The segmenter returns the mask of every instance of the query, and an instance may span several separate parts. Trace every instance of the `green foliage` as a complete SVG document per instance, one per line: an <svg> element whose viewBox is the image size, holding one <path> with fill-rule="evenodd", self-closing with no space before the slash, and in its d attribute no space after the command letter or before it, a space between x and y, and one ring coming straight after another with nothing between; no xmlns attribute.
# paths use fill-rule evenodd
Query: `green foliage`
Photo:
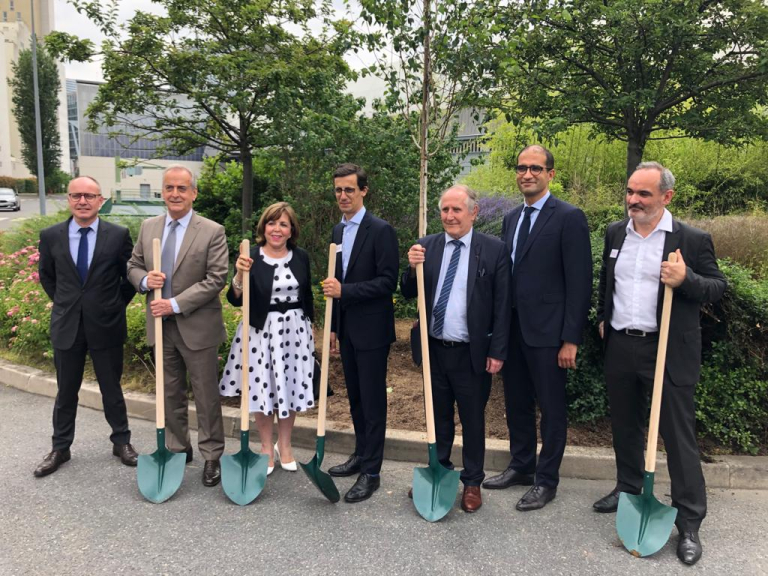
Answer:
<svg viewBox="0 0 768 576"><path fill-rule="evenodd" d="M61 155L61 147L58 124L59 93L61 86L56 60L47 52L44 46L37 43L37 58L40 116L42 135L43 170L46 178L46 190L56 189L59 182L55 175L59 170ZM19 52L19 59L12 64L12 75L8 82L12 92L12 112L16 118L22 145L22 157L25 165L32 174L38 176L35 112L35 101L33 87L32 49L24 49ZM47 179L53 177L51 184Z"/></svg>
<svg viewBox="0 0 768 576"><path fill-rule="evenodd" d="M37 180L36 178L15 178L7 176L0 176L0 187L13 188L18 194L33 194L38 193Z"/></svg>

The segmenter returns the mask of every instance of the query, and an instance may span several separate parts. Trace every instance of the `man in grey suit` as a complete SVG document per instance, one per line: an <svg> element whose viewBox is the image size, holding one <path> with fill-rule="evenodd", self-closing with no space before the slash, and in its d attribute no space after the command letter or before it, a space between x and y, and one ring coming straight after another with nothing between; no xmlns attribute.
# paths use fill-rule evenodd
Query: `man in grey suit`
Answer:
<svg viewBox="0 0 768 576"><path fill-rule="evenodd" d="M187 374L188 370L197 412L199 449L205 460L202 484L213 487L220 482L220 457L224 448L224 435L220 399L218 391L218 345L227 339L219 295L225 285L228 271L228 253L224 227L197 214L191 209L197 194L195 177L187 167L172 164L164 170L162 195L167 208L167 214L143 221L128 267L128 279L139 291L147 294L147 338L150 345L155 344L154 317L163 317L163 342L165 389L165 412L168 449L186 453L188 463L193 459L188 425ZM161 271L154 271L152 244L154 237L162 240ZM153 289L162 288L162 297L155 300Z"/></svg>

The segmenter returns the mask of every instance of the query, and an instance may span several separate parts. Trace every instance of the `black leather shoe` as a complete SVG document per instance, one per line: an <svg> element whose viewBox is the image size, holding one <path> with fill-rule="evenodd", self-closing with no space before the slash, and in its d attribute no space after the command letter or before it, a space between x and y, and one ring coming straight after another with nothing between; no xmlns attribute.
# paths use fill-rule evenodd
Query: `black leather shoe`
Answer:
<svg viewBox="0 0 768 576"><path fill-rule="evenodd" d="M677 556L685 565L693 565L702 557L702 546L697 531L685 531L680 534L677 549Z"/></svg>
<svg viewBox="0 0 768 576"><path fill-rule="evenodd" d="M358 478L354 485L352 487L346 494L344 498L346 502L351 503L359 502L370 498L375 491L380 487L380 476L375 477L368 474L362 473Z"/></svg>
<svg viewBox="0 0 768 576"><path fill-rule="evenodd" d="M361 458L353 453L345 463L329 468L329 475L336 477L345 477L354 475L360 473Z"/></svg>
<svg viewBox="0 0 768 576"><path fill-rule="evenodd" d="M114 456L118 456L123 464L127 466L136 466L138 457L137 453L130 443L120 445L114 444L112 452Z"/></svg>
<svg viewBox="0 0 768 576"><path fill-rule="evenodd" d="M34 477L42 477L50 474L56 471L60 465L70 460L71 456L70 449L64 450L54 450L49 453L37 467L34 471Z"/></svg>
<svg viewBox="0 0 768 576"><path fill-rule="evenodd" d="M620 490L618 488L614 488L611 492L593 504L593 508L596 512L603 513L612 513L617 511L620 494Z"/></svg>
<svg viewBox="0 0 768 576"><path fill-rule="evenodd" d="M541 485L533 485L519 501L516 506L517 511L529 511L543 508L546 504L555 498L557 490L557 487L549 487Z"/></svg>
<svg viewBox="0 0 768 576"><path fill-rule="evenodd" d="M204 486L211 487L219 484L221 477L220 460L206 460L204 465L202 482Z"/></svg>
<svg viewBox="0 0 768 576"><path fill-rule="evenodd" d="M504 489L514 485L529 486L534 485L534 476L531 474L522 474L510 467L500 474L492 477L482 483L482 487L488 489Z"/></svg>

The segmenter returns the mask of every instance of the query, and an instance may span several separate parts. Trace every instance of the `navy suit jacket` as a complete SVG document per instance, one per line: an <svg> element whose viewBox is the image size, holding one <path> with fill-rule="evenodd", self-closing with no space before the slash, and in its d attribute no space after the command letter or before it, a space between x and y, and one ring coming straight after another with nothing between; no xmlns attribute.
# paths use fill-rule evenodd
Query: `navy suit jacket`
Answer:
<svg viewBox="0 0 768 576"><path fill-rule="evenodd" d="M331 330L340 338L346 334L353 342L356 349L370 350L388 345L395 341L394 308L392 296L397 286L399 255L397 236L391 225L366 211L358 229L349 260L346 277L342 279L341 251L337 257L335 277L343 284L341 298L334 300ZM344 225L340 223L333 228L332 239L340 248Z"/></svg>
<svg viewBox="0 0 768 576"><path fill-rule="evenodd" d="M487 356L502 361L507 358L511 310L509 304L509 260L504 244L497 239L474 230L472 236L469 257L467 280L467 320L472 368L475 373L485 373ZM436 293L445 246L445 234L441 232L423 238L418 241L426 250L424 267L426 310L427 319L431 322L433 306L437 298ZM401 276L401 293L407 298L417 297L417 281L415 272L409 266Z"/></svg>
<svg viewBox="0 0 768 576"><path fill-rule="evenodd" d="M592 259L588 225L584 213L579 209L550 195L538 216L524 246L519 260L514 263L511 286L512 306L516 309L525 343L532 347L559 347L565 342L581 344L590 306L592 287ZM511 257L514 233L524 207L522 203L504 217L501 234L507 250L507 256Z"/></svg>

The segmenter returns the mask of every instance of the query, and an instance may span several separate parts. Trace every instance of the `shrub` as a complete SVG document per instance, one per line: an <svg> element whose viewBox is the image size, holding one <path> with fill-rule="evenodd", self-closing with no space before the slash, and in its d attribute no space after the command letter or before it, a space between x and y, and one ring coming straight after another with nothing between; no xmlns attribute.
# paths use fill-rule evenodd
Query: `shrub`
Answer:
<svg viewBox="0 0 768 576"><path fill-rule="evenodd" d="M710 233L713 239L717 256L721 258L727 258L754 271L762 278L768 277L768 216L762 215L723 216L709 219L691 219L687 222Z"/></svg>
<svg viewBox="0 0 768 576"><path fill-rule="evenodd" d="M15 189L20 194L33 194L38 193L37 183L37 179L33 177L31 178L17 178L6 176L0 176L0 187L5 187Z"/></svg>

